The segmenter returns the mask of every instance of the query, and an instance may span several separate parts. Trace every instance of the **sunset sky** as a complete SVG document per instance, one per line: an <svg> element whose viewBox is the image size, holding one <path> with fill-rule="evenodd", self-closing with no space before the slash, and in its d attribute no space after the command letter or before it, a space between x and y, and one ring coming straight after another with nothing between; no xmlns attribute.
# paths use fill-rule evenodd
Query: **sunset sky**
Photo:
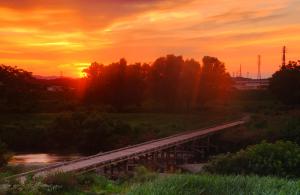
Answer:
<svg viewBox="0 0 300 195"><path fill-rule="evenodd" d="M238 71L240 63L244 73L249 72L250 76L256 77L257 71L257 55L262 54L262 73L264 77L269 76L279 67L281 60L281 52L283 44L287 46L287 59L292 60L300 59L300 0L252 0L248 1L234 0L107 0L0 0L0 64L15 65L30 71L37 75L59 75L61 70L65 76L79 77L82 69L93 61L107 64L124 57L130 62L152 62L158 57L168 54L182 55L186 58L194 58L199 61L205 55L215 56L225 62L227 69L230 73Z"/></svg>

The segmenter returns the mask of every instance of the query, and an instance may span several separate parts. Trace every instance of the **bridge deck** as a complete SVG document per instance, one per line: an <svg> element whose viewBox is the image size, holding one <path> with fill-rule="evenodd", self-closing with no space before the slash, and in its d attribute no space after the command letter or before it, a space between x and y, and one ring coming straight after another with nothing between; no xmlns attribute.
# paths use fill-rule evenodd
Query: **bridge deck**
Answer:
<svg viewBox="0 0 300 195"><path fill-rule="evenodd" d="M204 129L201 129L172 136L132 146L92 156L83 158L65 163L63 163L33 171L26 173L21 174L16 177L20 178L30 174L36 176L43 176L54 173L59 172L72 172L84 170L89 168L111 164L126 160L139 155L146 154L168 148L197 139L200 137L204 137L217 132L233 127L246 123L242 120L237 121L221 125Z"/></svg>
<svg viewBox="0 0 300 195"><path fill-rule="evenodd" d="M222 125L202 130L200 130L181 135L171 137L152 142L153 143L148 143L137 145L136 147L126 148L122 150L114 152L93 157L89 159L85 159L64 165L47 170L39 172L35 175L42 176L46 174L57 172L67 172L81 170L87 167L90 167L95 165L104 164L111 162L129 158L135 155L138 155L142 153L146 153L151 152L162 149L162 148L169 147L185 142L198 138L199 136L203 136L222 130L239 125L244 123L244 121L238 121L231 123Z"/></svg>

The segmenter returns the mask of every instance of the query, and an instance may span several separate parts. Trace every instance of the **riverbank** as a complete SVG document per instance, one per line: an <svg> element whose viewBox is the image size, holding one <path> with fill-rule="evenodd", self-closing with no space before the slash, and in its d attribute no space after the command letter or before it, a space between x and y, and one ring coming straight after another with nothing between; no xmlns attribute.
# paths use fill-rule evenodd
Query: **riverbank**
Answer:
<svg viewBox="0 0 300 195"><path fill-rule="evenodd" d="M0 116L0 137L10 150L16 153L63 153L68 154L73 153L94 154L118 148L168 136L180 132L190 130L197 129L235 119L241 116L237 113L224 110L222 111L213 111L193 113L182 113L178 114L162 113L109 113L87 112L48 113L22 114L15 114Z"/></svg>

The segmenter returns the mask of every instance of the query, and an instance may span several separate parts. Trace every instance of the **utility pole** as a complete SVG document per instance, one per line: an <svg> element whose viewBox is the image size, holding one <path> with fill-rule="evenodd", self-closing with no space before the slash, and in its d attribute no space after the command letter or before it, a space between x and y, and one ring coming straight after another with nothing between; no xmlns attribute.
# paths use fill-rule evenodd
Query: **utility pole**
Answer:
<svg viewBox="0 0 300 195"><path fill-rule="evenodd" d="M285 66L286 64L286 46L283 47L282 60L282 66Z"/></svg>
<svg viewBox="0 0 300 195"><path fill-rule="evenodd" d="M260 80L261 80L261 57L262 56L258 55L258 66L257 79Z"/></svg>
<svg viewBox="0 0 300 195"><path fill-rule="evenodd" d="M239 76L242 77L242 65L240 64Z"/></svg>

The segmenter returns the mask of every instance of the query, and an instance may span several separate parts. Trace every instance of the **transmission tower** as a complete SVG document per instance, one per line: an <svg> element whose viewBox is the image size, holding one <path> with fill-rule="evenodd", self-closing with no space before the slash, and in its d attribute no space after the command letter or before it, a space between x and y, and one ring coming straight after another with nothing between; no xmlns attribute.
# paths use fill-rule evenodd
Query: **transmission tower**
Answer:
<svg viewBox="0 0 300 195"><path fill-rule="evenodd" d="M260 80L261 80L261 57L262 56L258 55L258 66L257 79Z"/></svg>
<svg viewBox="0 0 300 195"><path fill-rule="evenodd" d="M282 62L282 66L285 66L286 64L286 46L284 46L283 49Z"/></svg>

